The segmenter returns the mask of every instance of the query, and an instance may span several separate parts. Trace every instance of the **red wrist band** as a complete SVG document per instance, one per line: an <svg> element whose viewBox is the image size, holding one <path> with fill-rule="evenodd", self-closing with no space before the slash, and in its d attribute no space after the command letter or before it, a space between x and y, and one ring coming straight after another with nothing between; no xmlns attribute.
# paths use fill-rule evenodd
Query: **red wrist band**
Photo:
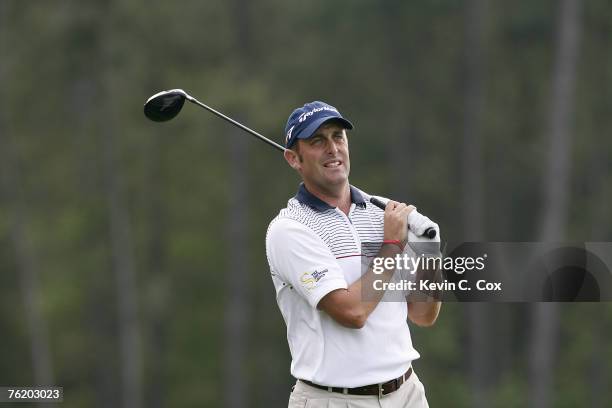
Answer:
<svg viewBox="0 0 612 408"><path fill-rule="evenodd" d="M400 249L402 252L404 249L404 245L402 245L401 241L397 240L383 240L383 244L390 244L397 245Z"/></svg>

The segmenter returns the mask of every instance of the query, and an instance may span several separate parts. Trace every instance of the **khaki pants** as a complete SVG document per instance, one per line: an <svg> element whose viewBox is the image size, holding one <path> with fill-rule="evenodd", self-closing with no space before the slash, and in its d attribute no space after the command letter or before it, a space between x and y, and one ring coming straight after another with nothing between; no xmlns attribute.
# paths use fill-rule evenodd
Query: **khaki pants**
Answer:
<svg viewBox="0 0 612 408"><path fill-rule="evenodd" d="M288 408L401 408L428 408L424 387L417 377L416 373L413 372L406 382L397 390L380 398L377 396L370 396L348 395L322 390L308 385L298 380L290 396Z"/></svg>

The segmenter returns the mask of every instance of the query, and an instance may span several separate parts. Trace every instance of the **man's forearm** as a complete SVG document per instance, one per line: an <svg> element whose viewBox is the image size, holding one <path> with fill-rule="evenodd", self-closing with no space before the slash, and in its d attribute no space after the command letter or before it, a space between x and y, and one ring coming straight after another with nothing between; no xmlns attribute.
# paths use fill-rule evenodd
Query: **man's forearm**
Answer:
<svg viewBox="0 0 612 408"><path fill-rule="evenodd" d="M381 270L375 273L374 268L380 268L376 259L361 277L347 288L334 290L324 296L319 302L317 307L323 310L337 322L347 327L360 328L364 326L367 319L384 295L384 291L375 290L374 282L385 284L392 278L395 271L395 262L383 262ZM387 261L401 253L400 243L405 244L407 240L408 228L408 215L414 210L414 206L409 206L404 203L389 201L385 207L383 239L385 241L377 254L377 258L386 258L382 261ZM390 244L397 241L398 245Z"/></svg>
<svg viewBox="0 0 612 408"><path fill-rule="evenodd" d="M410 293L407 297L408 317L414 323L420 326L431 326L436 320L439 314L443 292L441 289L436 289L432 290L418 290ZM431 284L440 284L443 280L443 274L441 269L435 268L431 269L419 268L416 274L416 279L417 287L420 287L421 281L427 281Z"/></svg>
<svg viewBox="0 0 612 408"><path fill-rule="evenodd" d="M381 273L374 273L374 259L365 274L363 274L361 278L349 286L348 290L356 297L355 300L361 303L367 316L369 316L383 297L385 292L384 290L376 290L373 283L378 280L383 285L391 280L396 270L394 261L391 268L386 268L383 261L381 267L385 270ZM397 245L391 244L383 244L375 259L380 258L384 259L389 258L393 258L401 253L400 249Z"/></svg>
<svg viewBox="0 0 612 408"><path fill-rule="evenodd" d="M433 325L437 319L438 316L441 309L442 302L438 301L430 301L426 302L411 302L407 303L408 312L408 316L411 321L419 326L427 327Z"/></svg>
<svg viewBox="0 0 612 408"><path fill-rule="evenodd" d="M384 261L382 266L383 270L382 273L374 273L374 260L366 272L346 289L339 289L330 293L323 298L319 304L319 308L325 311L339 323L347 327L354 328L361 328L384 295L384 291L379 291L374 289L374 281L381 281L382 284L390 281L395 271L395 264L392 269L384 267ZM400 253L400 248L392 244L383 244L376 257L377 258L392 258Z"/></svg>

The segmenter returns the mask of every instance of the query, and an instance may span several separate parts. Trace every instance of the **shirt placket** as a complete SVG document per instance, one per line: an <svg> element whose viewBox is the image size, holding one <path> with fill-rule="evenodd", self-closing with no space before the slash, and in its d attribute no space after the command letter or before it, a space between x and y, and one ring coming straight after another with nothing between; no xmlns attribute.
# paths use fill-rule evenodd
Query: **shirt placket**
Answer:
<svg viewBox="0 0 612 408"><path fill-rule="evenodd" d="M361 241L357 231L350 217L351 217L356 208L355 203L352 203L349 212L348 216L342 211L338 208L335 209L343 218L344 221L348 227L351 233L358 252L361 253Z"/></svg>

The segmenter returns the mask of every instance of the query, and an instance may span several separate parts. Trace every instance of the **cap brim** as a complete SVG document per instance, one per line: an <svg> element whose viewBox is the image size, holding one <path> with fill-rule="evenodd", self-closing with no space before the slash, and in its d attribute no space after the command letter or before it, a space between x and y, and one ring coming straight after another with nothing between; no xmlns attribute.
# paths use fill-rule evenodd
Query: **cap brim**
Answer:
<svg viewBox="0 0 612 408"><path fill-rule="evenodd" d="M335 116L328 116L320 118L313 122L296 136L296 139L306 139L310 138L317 129L326 122L334 120L339 122L343 125L345 129L353 129L353 126L351 122L341 117Z"/></svg>

